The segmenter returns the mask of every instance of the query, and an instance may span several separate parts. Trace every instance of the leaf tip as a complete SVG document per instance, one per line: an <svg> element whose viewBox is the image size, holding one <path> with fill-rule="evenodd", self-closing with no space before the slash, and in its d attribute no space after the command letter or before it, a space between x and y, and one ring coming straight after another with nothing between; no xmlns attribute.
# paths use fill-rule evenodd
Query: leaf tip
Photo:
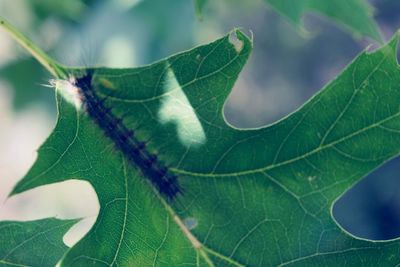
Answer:
<svg viewBox="0 0 400 267"><path fill-rule="evenodd" d="M393 53L396 54L398 49L398 46L400 38L400 29L398 29L394 34L392 38L383 46L386 47Z"/></svg>
<svg viewBox="0 0 400 267"><path fill-rule="evenodd" d="M234 28L228 35L228 40L230 44L232 44L238 54L242 52L244 48L251 48L253 43L253 33L250 29L249 31L250 33L250 37L244 33L241 29L242 28Z"/></svg>
<svg viewBox="0 0 400 267"><path fill-rule="evenodd" d="M20 190L17 189L17 186L15 186L9 194L8 193L7 199L16 195L21 192L20 191Z"/></svg>
<svg viewBox="0 0 400 267"><path fill-rule="evenodd" d="M400 30L396 31L390 40L384 43L377 47L376 45L369 45L364 51L365 54L369 55L377 53L380 53L387 56L391 60L395 59L393 60L397 61L396 58L397 53L398 49L398 46L400 38Z"/></svg>
<svg viewBox="0 0 400 267"><path fill-rule="evenodd" d="M393 39L397 40L396 41L396 43L398 43L400 38L400 27L395 33Z"/></svg>
<svg viewBox="0 0 400 267"><path fill-rule="evenodd" d="M18 182L17 183L12 189L10 193L8 195L6 199L7 199L16 195L22 193L27 190L32 188L26 188L26 187L24 183L25 176L23 179Z"/></svg>

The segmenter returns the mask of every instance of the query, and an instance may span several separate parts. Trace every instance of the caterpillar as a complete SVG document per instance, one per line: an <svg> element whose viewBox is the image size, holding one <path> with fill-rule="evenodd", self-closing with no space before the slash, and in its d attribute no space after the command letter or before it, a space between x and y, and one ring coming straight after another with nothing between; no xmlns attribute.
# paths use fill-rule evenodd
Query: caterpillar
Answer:
<svg viewBox="0 0 400 267"><path fill-rule="evenodd" d="M170 200L175 199L178 194L182 192L181 188L178 182L177 176L172 173L158 158L156 155L147 151L146 143L141 141L136 138L134 130L129 129L123 124L123 119L116 116L112 113L112 108L105 105L106 98L100 98L96 93L92 85L93 77L93 70L87 70L83 76L72 79L73 85L78 89L78 93L82 99L82 102L87 113L99 127L103 130L104 134L114 142L114 144L133 165L138 167L142 173L158 191L163 196Z"/></svg>

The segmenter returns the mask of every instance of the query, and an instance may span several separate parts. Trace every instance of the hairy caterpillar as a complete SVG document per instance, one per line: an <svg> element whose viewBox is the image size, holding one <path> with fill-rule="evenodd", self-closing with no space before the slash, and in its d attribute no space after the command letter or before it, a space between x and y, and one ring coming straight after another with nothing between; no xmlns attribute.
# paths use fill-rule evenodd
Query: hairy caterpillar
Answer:
<svg viewBox="0 0 400 267"><path fill-rule="evenodd" d="M123 119L116 116L112 113L112 108L105 105L105 98L100 98L96 93L92 85L93 75L93 70L89 70L82 76L71 80L74 86L76 87L84 105L86 112L103 131L114 143L116 147L120 150L131 163L138 167L146 178L153 184L160 194L164 196L169 200L173 200L178 194L182 192L176 176L165 166L161 162L156 155L149 152L146 147L146 143L142 142L135 137L135 132L124 125Z"/></svg>

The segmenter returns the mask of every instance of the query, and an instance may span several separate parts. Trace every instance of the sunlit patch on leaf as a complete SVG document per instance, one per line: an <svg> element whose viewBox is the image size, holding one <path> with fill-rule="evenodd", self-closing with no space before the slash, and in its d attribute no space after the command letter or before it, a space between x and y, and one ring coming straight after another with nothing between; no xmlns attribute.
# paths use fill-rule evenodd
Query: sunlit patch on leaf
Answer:
<svg viewBox="0 0 400 267"><path fill-rule="evenodd" d="M187 147L191 146L195 147L204 144L206 140L206 137L202 125L191 104L188 100L182 88L176 78L173 71L170 67L166 73L164 83L164 89L165 93L162 97L162 102L159 113L159 118L162 124L173 123L176 127L178 137L182 144Z"/></svg>

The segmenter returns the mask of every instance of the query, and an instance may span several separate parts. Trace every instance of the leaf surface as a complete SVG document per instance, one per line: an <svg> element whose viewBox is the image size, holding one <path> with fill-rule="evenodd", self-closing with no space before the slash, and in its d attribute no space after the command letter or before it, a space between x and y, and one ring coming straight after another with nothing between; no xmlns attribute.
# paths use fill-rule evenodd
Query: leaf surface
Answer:
<svg viewBox="0 0 400 267"><path fill-rule="evenodd" d="M252 43L242 32L235 31L221 39L146 66L132 69L97 68L93 70L93 88L99 96L106 97L105 105L111 108L115 117L124 117L124 125L135 132L136 138L147 142L146 149L157 156L177 176L183 192L175 201L168 201L158 194L146 177L115 147L113 143L85 112L68 102L64 92L68 87L57 89L59 116L56 128L40 150L37 161L26 176L15 187L13 195L38 186L70 179L81 179L90 182L97 193L101 207L96 223L87 235L68 251L62 262L62 266L87 266L91 265L126 266L392 266L400 263L399 241L373 242L354 238L338 226L331 215L331 208L335 200L364 176L400 152L400 71L396 59L398 34L388 44L371 53L363 52L334 80L302 107L284 119L270 126L257 129L236 129L227 124L223 116L224 104L238 75L251 52ZM86 70L63 69L79 78Z"/></svg>
<svg viewBox="0 0 400 267"><path fill-rule="evenodd" d="M62 241L63 236L76 221L76 220L45 219L41 220L28 222L6 221L0 222L0 266L35 266L40 267L55 266L65 252L69 249Z"/></svg>

